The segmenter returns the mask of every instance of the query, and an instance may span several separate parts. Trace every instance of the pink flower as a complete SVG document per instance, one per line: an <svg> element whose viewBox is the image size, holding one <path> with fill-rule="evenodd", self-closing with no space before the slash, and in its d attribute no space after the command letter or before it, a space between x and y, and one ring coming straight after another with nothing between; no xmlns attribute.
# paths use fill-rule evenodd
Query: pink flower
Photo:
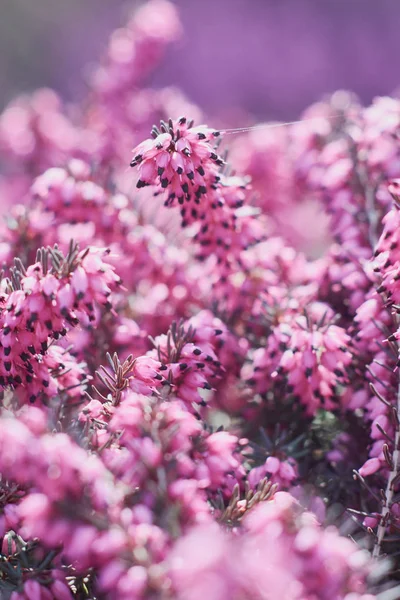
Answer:
<svg viewBox="0 0 400 600"><path fill-rule="evenodd" d="M219 136L219 132L209 129L204 126L193 127L193 122L183 117L176 121L162 122L159 131L155 126L152 132L153 138L141 143L133 150L134 158L131 162L132 167L139 165L139 179L137 184L138 188L150 185L156 186L160 190L168 189L167 205L173 205L178 201L181 205L190 200L199 203L202 195L206 194L210 186L218 181L219 166L223 165L224 161L215 153L214 142L215 138Z"/></svg>
<svg viewBox="0 0 400 600"><path fill-rule="evenodd" d="M323 324L324 320L317 322L310 312L303 316L291 315L289 311L282 318L280 323L274 328L265 348L255 350L253 366L244 368L244 373L251 384L255 385L257 390L264 393L277 381L286 380L289 387L289 393L293 393L305 407L308 414L313 414L322 405L330 410L339 400L337 389L347 381L346 369L351 363L352 358L349 349L350 338L344 329L332 323Z"/></svg>
<svg viewBox="0 0 400 600"><path fill-rule="evenodd" d="M381 461L377 458L369 458L365 463L359 470L360 475L364 477L373 474L378 471L381 467Z"/></svg>

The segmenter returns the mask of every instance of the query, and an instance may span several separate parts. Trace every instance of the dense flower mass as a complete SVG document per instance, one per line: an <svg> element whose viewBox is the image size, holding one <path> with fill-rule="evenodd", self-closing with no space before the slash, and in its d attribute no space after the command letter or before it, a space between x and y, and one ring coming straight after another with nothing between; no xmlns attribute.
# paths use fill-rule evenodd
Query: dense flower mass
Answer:
<svg viewBox="0 0 400 600"><path fill-rule="evenodd" d="M171 120L167 123L161 122L160 130L155 126L152 131L152 139L141 143L134 150L134 159L130 162L131 167L139 166L140 178L137 183L138 188L156 184L161 189L168 189L167 205L173 204L175 199L182 205L187 201L194 200L198 205L202 195L206 194L209 188L219 182L218 167L223 165L224 161L215 151L213 143L220 133L203 126L193 128L193 121L188 122L186 117L181 117L176 123Z"/></svg>
<svg viewBox="0 0 400 600"><path fill-rule="evenodd" d="M11 103L0 116L0 187L3 216L0 231L0 597L9 600L369 600L395 600L399 567L400 491L400 100L381 97L365 108L343 91L310 107L297 124L222 131L203 125L203 113L177 90L145 88L147 79L181 31L177 9L167 0L150 0L113 36L102 62L92 73L86 102L67 110L52 90L41 90Z"/></svg>

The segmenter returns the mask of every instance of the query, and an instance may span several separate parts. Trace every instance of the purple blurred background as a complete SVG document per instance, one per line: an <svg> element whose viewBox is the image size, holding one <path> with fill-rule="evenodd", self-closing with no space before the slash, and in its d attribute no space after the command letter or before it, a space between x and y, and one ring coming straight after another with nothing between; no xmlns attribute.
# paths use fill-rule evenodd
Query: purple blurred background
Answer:
<svg viewBox="0 0 400 600"><path fill-rule="evenodd" d="M239 122L242 114L250 112L257 118L294 119L308 105L326 93L342 88L353 90L367 103L376 95L393 93L400 82L398 59L400 55L400 0L176 0L175 4L179 6L184 27L184 38L169 50L166 60L154 75L153 82L157 86L178 84L187 95L213 116L226 119L227 114ZM14 95L44 85L53 87L70 100L84 95L84 74L101 52L112 29L121 24L135 2L128 3L116 0L1 0L0 15L0 107Z"/></svg>

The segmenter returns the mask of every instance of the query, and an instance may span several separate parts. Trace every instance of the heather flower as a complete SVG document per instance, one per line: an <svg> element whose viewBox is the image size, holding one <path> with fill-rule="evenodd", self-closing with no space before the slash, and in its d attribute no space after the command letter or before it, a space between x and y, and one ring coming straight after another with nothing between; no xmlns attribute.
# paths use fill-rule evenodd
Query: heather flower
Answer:
<svg viewBox="0 0 400 600"><path fill-rule="evenodd" d="M153 185L158 191L168 190L167 206L178 203L183 205L185 201L192 201L199 205L201 197L219 180L219 167L224 164L223 160L215 151L215 140L220 133L204 126L193 127L193 122L183 117L176 121L162 122L160 128L154 127L152 131L153 138L145 141L133 150L134 157L131 163L131 167L138 166L139 173L138 188Z"/></svg>
<svg viewBox="0 0 400 600"><path fill-rule="evenodd" d="M305 250L314 256L320 248L325 249L329 240L328 221L319 203L306 191L300 177L300 162L313 164L318 158L314 156L307 158L307 153L318 152L318 142L309 142L311 147L306 149L305 140L301 142L301 136L313 138L313 130L318 130L318 126L330 130L332 124L325 118L320 118L320 126L317 120L307 123L284 127L283 124L272 124L280 126L269 129L269 124L261 124L246 134L238 136L231 141L229 157L235 169L247 176L251 177L252 189L257 192L254 201L262 209L262 213L274 217L269 219L269 226L272 232L283 237L286 242L298 249ZM316 226L310 227L310 222Z"/></svg>
<svg viewBox="0 0 400 600"><path fill-rule="evenodd" d="M346 370L351 363L352 357L349 347L350 339L345 330L329 321L325 323L326 313L322 313L322 320L317 321L311 311L303 315L293 315L289 312L272 331L265 348L259 348L254 352L253 363L245 366L243 372L244 377L260 392L265 394L274 383L283 379L286 383L289 395L294 394L305 407L307 414L312 415L322 406L328 409L339 408L341 388L347 381Z"/></svg>
<svg viewBox="0 0 400 600"><path fill-rule="evenodd" d="M67 253L72 239L83 246L88 244L101 248L108 246L111 252L106 259L114 268L131 292L136 292L136 297L131 307L143 332L154 335L165 331L174 318L188 316L190 304L198 304L201 296L197 281L198 275L187 268L189 253L170 245L161 232L150 225L139 224L139 218L132 210L128 198L120 193L111 193L99 176L86 162L75 159L69 162L67 168L50 168L35 180L32 186L29 210L21 205L15 206L9 220L5 235L14 250L32 261L38 246L54 245L55 241L63 252ZM20 236L28 238L21 248ZM137 353L132 345L128 352ZM156 311L160 319L153 319ZM118 345L109 349L119 350ZM92 338L88 342L94 344Z"/></svg>
<svg viewBox="0 0 400 600"><path fill-rule="evenodd" d="M166 45L180 36L180 26L178 14L174 5L166 0L152 0L140 8L133 16L125 28L118 29L112 35L104 62L93 75L93 85L96 92L105 99L131 90L133 86L138 85L148 72L159 59Z"/></svg>
<svg viewBox="0 0 400 600"><path fill-rule="evenodd" d="M387 189L387 181L397 176L400 164L398 156L397 131L399 123L398 100L378 97L371 106L363 109L350 98L345 111L341 107L336 117L336 131L332 136L326 135L318 143L322 150L314 152L315 157L309 168L308 176L310 184L320 191L329 213L332 215L331 224L332 233L353 255L366 250L372 251L380 232L380 220L391 201ZM335 123L332 122L327 128L327 134Z"/></svg>
<svg viewBox="0 0 400 600"><path fill-rule="evenodd" d="M62 163L78 150L80 141L79 129L74 126L64 112L61 100L53 90L43 89L35 92L31 97L22 97L18 98L8 105L0 117L0 153L2 162L10 173L15 176L15 171L19 172L26 182L30 180L25 177L27 172L33 176L37 175L50 166Z"/></svg>
<svg viewBox="0 0 400 600"><path fill-rule="evenodd" d="M85 569L94 561L100 564L123 549L126 543L124 535L117 525L106 531L101 525L105 518L99 511L109 511L109 521L116 517L115 509L123 497L123 490L114 486L112 477L98 457L91 455L77 445L65 434L36 434L20 421L15 419L1 419L2 441L0 452L0 459L3 476L11 477L20 484L31 489L18 505L18 513L21 534L26 538L40 538L45 546L52 548L62 545L66 556L75 563L76 568ZM75 505L73 514L68 507L71 502ZM9 448L12 446L14 450L10 455ZM88 514L93 515L88 521Z"/></svg>
<svg viewBox="0 0 400 600"><path fill-rule="evenodd" d="M39 253L40 260L25 270L20 262L12 272L12 278L9 282L5 281L1 314L2 330L0 336L3 361L0 373L0 382L3 387L10 385L16 387L21 385L28 390L26 394L30 402L34 402L38 397L49 398L56 395L64 384L71 390L80 382L88 379L79 372L79 366L74 364L75 376L70 372L69 378L57 381L56 377L65 372L66 367L55 350L51 351L51 357L46 358L46 354L51 343L63 336L81 320L86 324L95 322L96 318L95 308L98 303L109 309L111 305L109 298L119 281L112 268L102 261L100 252L92 250L79 253L76 248L71 247L70 252L66 258L56 250L50 255L53 265L48 269L49 253L45 251ZM66 357L66 363L73 358Z"/></svg>
<svg viewBox="0 0 400 600"><path fill-rule="evenodd" d="M320 289L321 299L330 303L337 309L339 313L346 317L349 315L354 316L358 308L363 304L366 295L370 291L373 278L373 274L369 268L370 250L360 252L359 255L353 253L352 249L334 244L329 250L325 258L325 268L321 278L321 287Z"/></svg>
<svg viewBox="0 0 400 600"><path fill-rule="evenodd" d="M275 456L269 456L266 460L264 464L253 468L249 473L247 479L249 483L252 487L256 487L261 480L266 477L274 484L277 484L280 491L284 491L290 488L294 483L298 477L298 471L296 463L294 459L282 460Z"/></svg>
<svg viewBox="0 0 400 600"><path fill-rule="evenodd" d="M365 370L365 380L361 382L360 389L351 395L350 406L356 408L363 407L365 411L365 417L369 424L371 441L369 452L370 458L360 470L360 474L367 474L372 473L372 467L376 471L387 465L383 451L383 446L387 437L394 433L393 424L390 417L390 404L395 405L397 389L397 375L396 371L397 351L387 339L394 326L393 319L380 296L375 292L371 292L369 296L357 311L356 319L357 325L357 334L355 338L355 346L362 360L362 366ZM378 396L386 398L388 405L384 404Z"/></svg>
<svg viewBox="0 0 400 600"><path fill-rule="evenodd" d="M219 131L177 115L190 114L203 123L203 115L179 90L144 88L149 75L182 31L175 6L166 0L149 0L111 39L101 64L93 70L87 99L67 112L54 92L42 91L11 103L0 117L0 189L7 211L0 233L0 377L1 399L0 430L0 595L11 599L103 597L112 600L235 598L306 600L373 600L380 591L378 582L369 590L368 573L379 570L353 542L331 525L324 529L316 519L330 518L332 505L351 508L372 536L373 556L392 553L394 571L398 566L395 549L399 522L398 314L398 254L399 100L383 97L364 109L351 95L340 93L307 109L304 123L278 127ZM220 152L220 133L230 133L232 153ZM126 169L131 146L138 187L132 191L132 170ZM154 121L151 139L141 141ZM386 573L383 588L390 586L391 573Z"/></svg>
<svg viewBox="0 0 400 600"><path fill-rule="evenodd" d="M20 591L11 592L10 600L29 600L32 598L37 598L40 600L53 600L53 598L60 600L71 600L73 597L72 592L64 578L63 573L52 570L50 573L46 572L47 577L50 577L50 585L46 586L32 579L27 579L25 583L21 582L17 589Z"/></svg>
<svg viewBox="0 0 400 600"><path fill-rule="evenodd" d="M290 495L283 493L276 493L272 500L259 504L246 515L243 521L243 530L233 535L219 530L214 524L193 529L175 545L170 557L171 577L179 598L199 599L206 593L216 600L235 595L271 599L280 596L287 599L320 598L332 598L332 593L338 598L375 598L367 594L363 595L365 588L363 581L368 570L367 555L362 553L349 540L341 539L334 528L325 531L321 530L315 518L309 513L303 513ZM213 539L215 543L210 548L208 539Z"/></svg>

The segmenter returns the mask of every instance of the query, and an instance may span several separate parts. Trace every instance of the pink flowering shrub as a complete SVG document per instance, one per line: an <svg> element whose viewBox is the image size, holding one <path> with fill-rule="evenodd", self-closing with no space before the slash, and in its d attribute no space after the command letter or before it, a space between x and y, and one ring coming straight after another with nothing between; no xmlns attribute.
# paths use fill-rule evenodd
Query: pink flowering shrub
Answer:
<svg viewBox="0 0 400 600"><path fill-rule="evenodd" d="M400 355L400 101L382 97L366 108L344 92L309 107L298 124L222 131L203 125L203 113L178 90L146 88L150 73L182 32L176 7L166 0L149 0L111 39L102 61L92 72L86 102L67 109L50 89L13 101L0 116L0 184L3 218L0 227L0 597L9 600L227 600L395 600L400 551Z"/></svg>

